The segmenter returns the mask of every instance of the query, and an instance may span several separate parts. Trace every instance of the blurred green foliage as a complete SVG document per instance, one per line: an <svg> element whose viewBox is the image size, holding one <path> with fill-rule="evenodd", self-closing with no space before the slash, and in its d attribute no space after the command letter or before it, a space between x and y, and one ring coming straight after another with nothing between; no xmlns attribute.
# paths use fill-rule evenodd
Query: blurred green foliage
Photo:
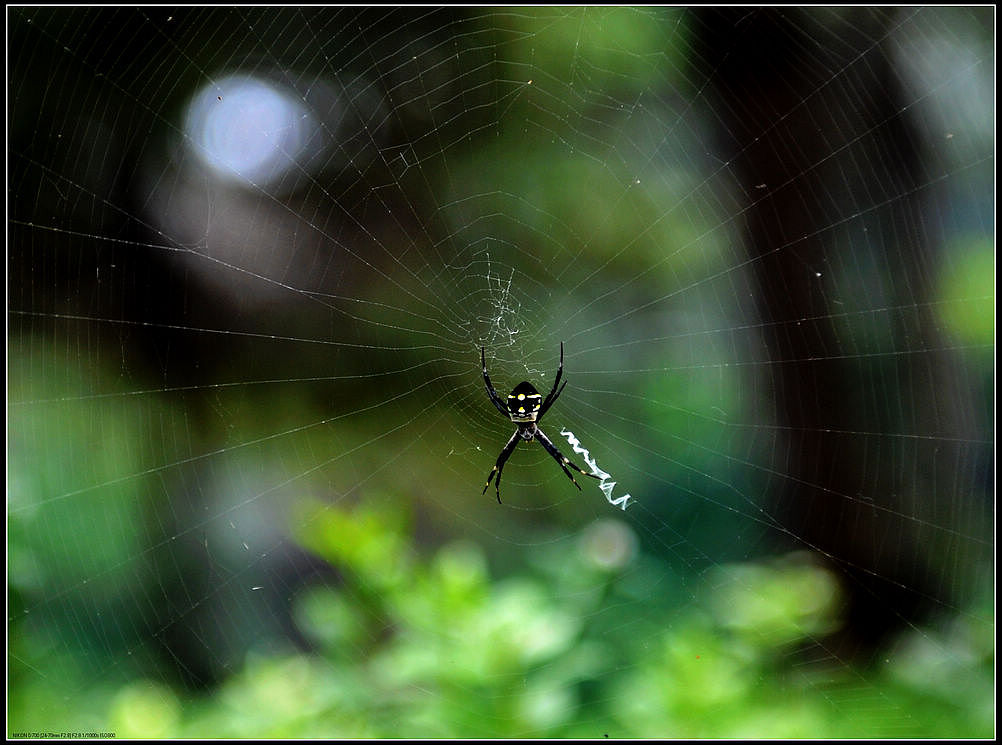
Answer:
<svg viewBox="0 0 1002 745"><path fill-rule="evenodd" d="M811 641L839 625L839 589L836 579L801 553L766 562L723 565L706 574L682 613L669 608L662 566L637 551L631 528L621 520L606 517L583 531L577 541L543 545L533 565L502 580L494 579L481 548L466 541L451 542L425 557L415 546L406 514L367 507L349 509L302 499L291 520L303 545L339 570L341 581L317 584L295 598L296 625L315 646L315 652L256 652L213 694L196 697L143 677L116 687L88 688L78 676L49 675L11 689L9 732L51 727L53 707L60 706L66 720L123 737L726 737L989 737L993 727L993 639L977 636L960 616L948 634L916 629L871 670L856 670ZM638 589L646 593L644 604L636 602Z"/></svg>
<svg viewBox="0 0 1002 745"><path fill-rule="evenodd" d="M676 8L583 7L570 9L563 7L527 6L505 12L485 14L484 19L513 37L509 58L514 70L533 69L542 76L559 80L573 75L571 82L590 92L616 91L638 95L657 81L659 70L668 69L678 73L684 66L689 30L683 21L684 9ZM666 43L664 28L670 29L672 45ZM573 114L573 106L568 105L567 112Z"/></svg>
<svg viewBox="0 0 1002 745"><path fill-rule="evenodd" d="M942 273L940 281L940 317L953 336L965 344L991 347L994 354L995 320L995 252L993 242L979 236L964 240L958 240L947 254L953 261Z"/></svg>

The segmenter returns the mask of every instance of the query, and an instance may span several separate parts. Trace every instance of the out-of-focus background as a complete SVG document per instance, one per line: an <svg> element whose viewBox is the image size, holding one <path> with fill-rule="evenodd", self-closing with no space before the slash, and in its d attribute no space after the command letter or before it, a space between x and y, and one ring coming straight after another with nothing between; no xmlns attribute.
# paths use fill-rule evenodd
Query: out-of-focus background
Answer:
<svg viewBox="0 0 1002 745"><path fill-rule="evenodd" d="M8 8L8 734L112 733L119 737L991 737L994 733L994 8ZM505 469L500 504L483 482L514 429L488 402L480 371L481 347L501 396L525 379L547 393L564 343L565 389L541 429L583 468L582 448L610 478L574 486L537 443L519 444Z"/></svg>

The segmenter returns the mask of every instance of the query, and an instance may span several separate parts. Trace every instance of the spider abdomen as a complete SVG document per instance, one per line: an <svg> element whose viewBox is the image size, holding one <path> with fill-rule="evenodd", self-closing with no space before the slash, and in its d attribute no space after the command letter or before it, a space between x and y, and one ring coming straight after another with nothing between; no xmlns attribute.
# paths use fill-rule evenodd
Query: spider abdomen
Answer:
<svg viewBox="0 0 1002 745"><path fill-rule="evenodd" d="M515 423L535 422L542 404L542 397L532 384L528 382L522 382L517 385L507 397L507 406L510 417Z"/></svg>

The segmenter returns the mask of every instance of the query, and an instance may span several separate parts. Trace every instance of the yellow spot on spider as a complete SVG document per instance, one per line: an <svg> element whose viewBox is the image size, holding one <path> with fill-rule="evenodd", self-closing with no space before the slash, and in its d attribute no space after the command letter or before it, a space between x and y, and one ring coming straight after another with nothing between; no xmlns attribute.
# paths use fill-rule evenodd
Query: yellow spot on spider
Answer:
<svg viewBox="0 0 1002 745"><path fill-rule="evenodd" d="M517 398L518 398L520 401L525 399L525 394L518 394Z"/></svg>
<svg viewBox="0 0 1002 745"><path fill-rule="evenodd" d="M520 414L525 412L525 408L520 406L518 410Z"/></svg>

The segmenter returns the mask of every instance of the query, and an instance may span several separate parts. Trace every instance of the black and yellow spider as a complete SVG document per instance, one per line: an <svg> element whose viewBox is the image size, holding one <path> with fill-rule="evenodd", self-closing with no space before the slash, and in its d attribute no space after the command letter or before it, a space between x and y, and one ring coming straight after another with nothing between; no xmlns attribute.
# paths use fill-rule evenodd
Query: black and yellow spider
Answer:
<svg viewBox="0 0 1002 745"><path fill-rule="evenodd" d="M563 471L580 490L580 486L568 469L569 466L583 475L600 479L597 475L585 472L563 455L538 427L538 423L556 400L566 385L559 387L562 375L563 361L563 345L561 341L560 362L553 387L545 400L531 383L523 381L516 386L508 396L506 404L494 388L487 371L484 348L482 347L482 357L483 377L489 398L498 411L515 423L518 428L501 452L487 480L483 491L484 495L492 480L496 478L495 483L498 503L500 504L500 485L502 470L520 439L529 442L536 439L542 446L560 465Z"/></svg>

